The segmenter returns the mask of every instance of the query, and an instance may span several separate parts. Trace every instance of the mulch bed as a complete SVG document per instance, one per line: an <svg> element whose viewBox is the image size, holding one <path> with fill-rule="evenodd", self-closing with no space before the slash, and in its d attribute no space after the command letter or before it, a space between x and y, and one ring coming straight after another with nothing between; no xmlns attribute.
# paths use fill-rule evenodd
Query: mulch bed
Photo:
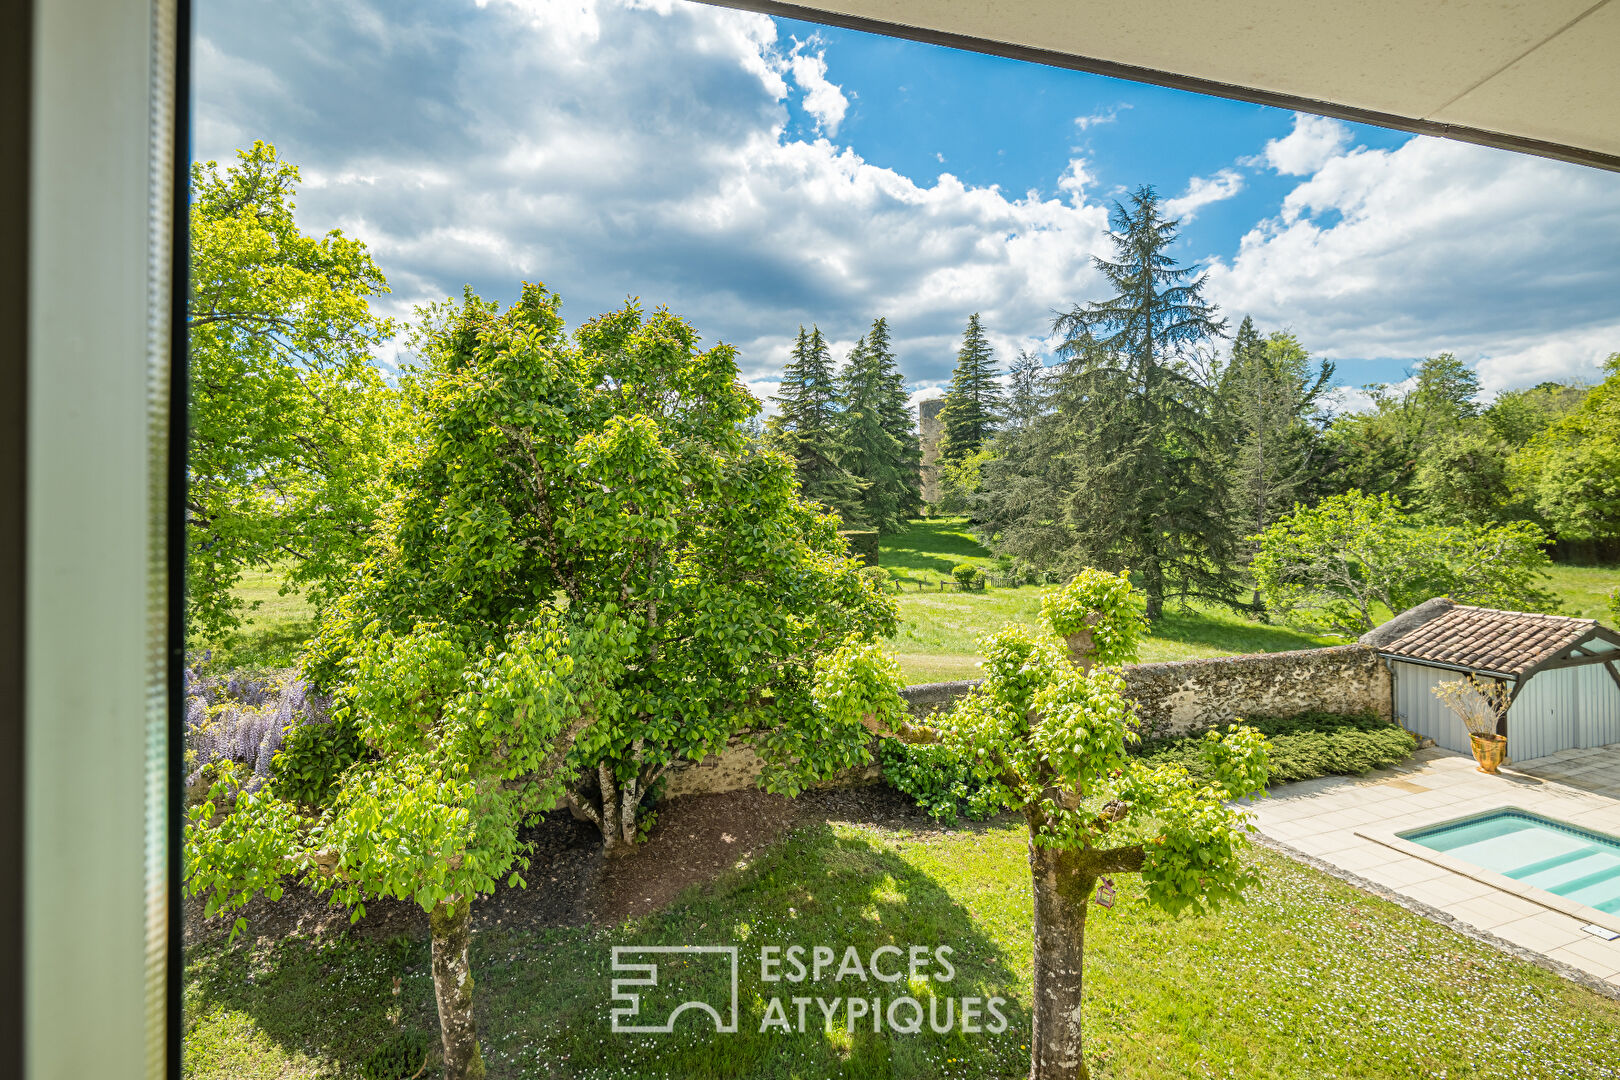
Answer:
<svg viewBox="0 0 1620 1080"><path fill-rule="evenodd" d="M473 909L475 930L500 925L551 927L619 924L664 907L688 888L705 884L751 858L791 828L821 822L854 823L926 834L946 831L905 797L882 783L867 786L810 791L790 800L754 789L680 797L660 802L652 834L629 855L609 860L602 855L600 835L592 825L574 820L565 810L549 814L523 835L533 845L525 888L499 887L492 895L476 900ZM349 914L299 885L289 885L280 901L254 900L241 913L248 921L248 935L261 941L351 932L375 939L428 936L427 915L414 903L392 899L367 903L365 917L350 927ZM201 902L185 901L185 942L188 947L227 934L230 920L203 918Z"/></svg>

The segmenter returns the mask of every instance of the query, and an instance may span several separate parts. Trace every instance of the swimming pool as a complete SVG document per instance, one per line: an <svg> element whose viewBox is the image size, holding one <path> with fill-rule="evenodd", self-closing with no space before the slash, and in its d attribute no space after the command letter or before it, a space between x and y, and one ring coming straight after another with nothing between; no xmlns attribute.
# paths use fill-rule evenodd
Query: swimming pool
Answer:
<svg viewBox="0 0 1620 1080"><path fill-rule="evenodd" d="M1457 822L1401 833L1399 837L1610 914L1620 914L1620 840L1516 809L1505 809Z"/></svg>

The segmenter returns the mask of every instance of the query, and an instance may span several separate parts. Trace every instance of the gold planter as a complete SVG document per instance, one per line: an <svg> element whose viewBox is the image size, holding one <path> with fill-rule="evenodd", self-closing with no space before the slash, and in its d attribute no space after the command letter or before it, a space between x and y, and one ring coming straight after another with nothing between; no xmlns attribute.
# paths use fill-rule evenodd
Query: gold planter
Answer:
<svg viewBox="0 0 1620 1080"><path fill-rule="evenodd" d="M1507 740L1503 735L1484 736L1470 734L1472 750L1480 771L1494 775L1506 758Z"/></svg>

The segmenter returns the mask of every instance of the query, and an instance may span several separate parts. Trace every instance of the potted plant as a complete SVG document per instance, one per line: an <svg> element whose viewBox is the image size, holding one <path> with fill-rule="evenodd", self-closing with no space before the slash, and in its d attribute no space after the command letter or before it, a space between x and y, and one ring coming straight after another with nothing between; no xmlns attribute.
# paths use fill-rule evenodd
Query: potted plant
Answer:
<svg viewBox="0 0 1620 1080"><path fill-rule="evenodd" d="M1505 683L1494 680L1482 682L1471 675L1466 678L1443 683L1434 688L1433 693L1460 718L1469 733L1472 750L1480 771L1493 775L1506 760L1507 736L1497 733L1509 704L1508 693Z"/></svg>

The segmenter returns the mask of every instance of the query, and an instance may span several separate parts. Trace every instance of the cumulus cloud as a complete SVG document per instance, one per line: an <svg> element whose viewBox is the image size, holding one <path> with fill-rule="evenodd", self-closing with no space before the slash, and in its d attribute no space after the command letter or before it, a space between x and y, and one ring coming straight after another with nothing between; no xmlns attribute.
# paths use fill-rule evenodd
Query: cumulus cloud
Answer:
<svg viewBox="0 0 1620 1080"><path fill-rule="evenodd" d="M1204 206L1236 196L1244 187L1243 175L1232 169L1222 169L1211 177L1193 177L1183 195L1164 201L1163 211L1166 217L1179 220L1184 224L1192 221Z"/></svg>
<svg viewBox="0 0 1620 1080"><path fill-rule="evenodd" d="M1235 258L1212 263L1209 292L1230 313L1251 313L1261 325L1290 326L1312 350L1335 359L1415 359L1449 350L1476 366L1487 391L1549 379L1591 377L1606 354L1620 348L1620 311L1614 306L1615 236L1620 235L1620 189L1612 176L1581 167L1439 139L1416 137L1391 150L1344 149L1344 141L1284 198L1279 212L1244 235ZM1353 365L1340 370L1348 382L1356 380Z"/></svg>
<svg viewBox="0 0 1620 1080"><path fill-rule="evenodd" d="M520 279L540 280L562 293L570 322L616 307L632 295L687 315L707 339L736 344L745 379L765 391L778 375L797 325L815 323L844 349L880 314L890 317L902 366L918 388L944 383L967 315L978 310L1006 360L1050 331L1051 312L1095 291L1090 255L1103 246L1107 212L1069 188L1069 199L1009 196L944 174L927 187L830 140L848 100L826 77L824 57L779 40L774 22L761 15L680 2L498 0L453 10L431 0L403 0L385 9L304 1L279 5L217 0L199 7L198 155L224 159L255 136L271 140L305 171L298 213L305 229L340 227L368 242L393 287L392 314L472 286L486 296L510 300ZM795 92L821 124L822 138L788 136L787 102Z"/></svg>
<svg viewBox="0 0 1620 1080"><path fill-rule="evenodd" d="M1293 128L1288 136L1268 141L1258 159L1250 159L1256 164L1264 163L1284 175L1307 175L1315 172L1341 151L1352 139L1348 126L1336 120L1305 113L1295 112Z"/></svg>
<svg viewBox="0 0 1620 1080"><path fill-rule="evenodd" d="M811 55L796 49L786 62L795 82L803 92L802 105L815 119L819 128L830 136L835 136L848 108L848 100L841 87L827 80L827 66L822 52Z"/></svg>

